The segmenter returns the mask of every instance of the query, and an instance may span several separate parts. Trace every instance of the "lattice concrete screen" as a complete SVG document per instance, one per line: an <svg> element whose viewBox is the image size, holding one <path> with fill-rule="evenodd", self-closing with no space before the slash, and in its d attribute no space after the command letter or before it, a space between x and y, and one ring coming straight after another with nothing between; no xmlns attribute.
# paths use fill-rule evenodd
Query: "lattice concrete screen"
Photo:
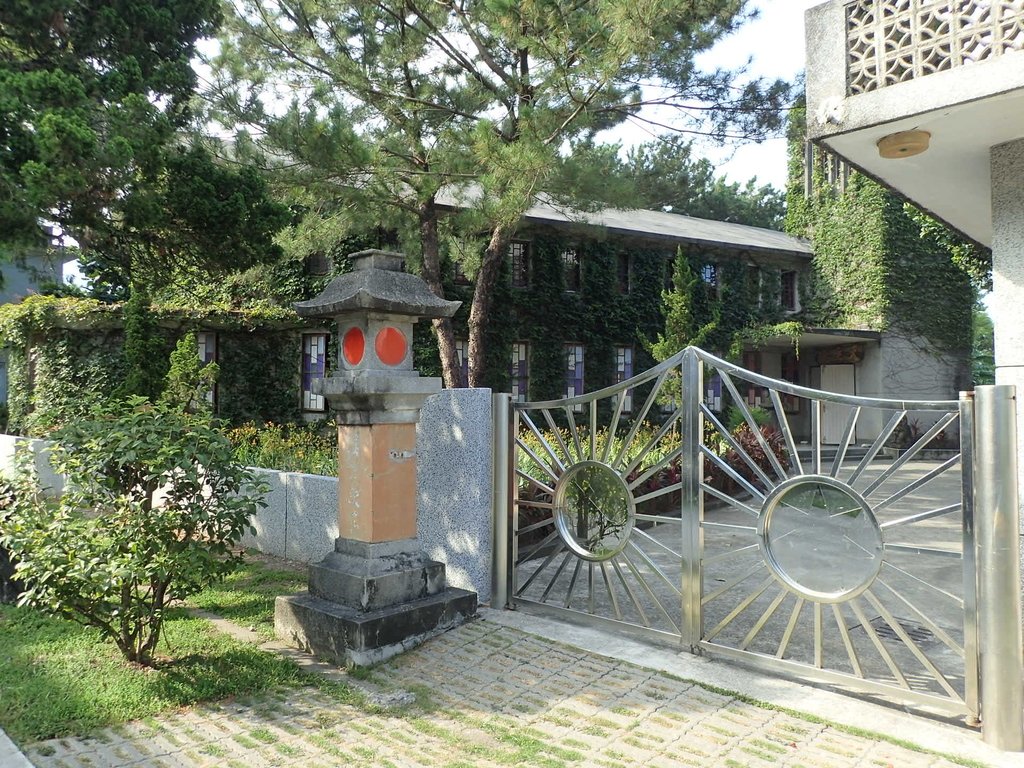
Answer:
<svg viewBox="0 0 1024 768"><path fill-rule="evenodd" d="M945 70L990 59L1011 51L1024 50L1024 0L856 0L847 4L848 95L855 95Z"/></svg>

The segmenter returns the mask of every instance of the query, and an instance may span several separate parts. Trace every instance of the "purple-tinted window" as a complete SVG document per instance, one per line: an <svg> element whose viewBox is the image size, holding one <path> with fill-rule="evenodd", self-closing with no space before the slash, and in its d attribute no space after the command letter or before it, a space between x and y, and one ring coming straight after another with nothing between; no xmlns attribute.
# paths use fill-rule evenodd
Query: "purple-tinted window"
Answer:
<svg viewBox="0 0 1024 768"><path fill-rule="evenodd" d="M718 412L722 411L722 395L723 383L720 375L715 373L706 380L705 404L712 410Z"/></svg>
<svg viewBox="0 0 1024 768"><path fill-rule="evenodd" d="M565 347L566 371L566 397L575 397L584 393L584 346L568 343ZM582 410L582 406L576 405L574 410Z"/></svg>
<svg viewBox="0 0 1024 768"><path fill-rule="evenodd" d="M528 398L528 384L529 380L528 361L528 345L524 342L518 342L512 344L511 371L511 392L513 401L525 402Z"/></svg>
<svg viewBox="0 0 1024 768"><path fill-rule="evenodd" d="M615 348L616 360L615 383L621 383L633 377L633 348L629 346L618 346ZM623 394L624 401L622 410L625 412L632 412L632 403L633 389L628 389Z"/></svg>
<svg viewBox="0 0 1024 768"><path fill-rule="evenodd" d="M326 351L328 334L323 333L302 334L302 368L301 372L302 388L302 410L321 412L326 410L325 400L322 395L314 394L312 390L313 379L324 378L326 370Z"/></svg>

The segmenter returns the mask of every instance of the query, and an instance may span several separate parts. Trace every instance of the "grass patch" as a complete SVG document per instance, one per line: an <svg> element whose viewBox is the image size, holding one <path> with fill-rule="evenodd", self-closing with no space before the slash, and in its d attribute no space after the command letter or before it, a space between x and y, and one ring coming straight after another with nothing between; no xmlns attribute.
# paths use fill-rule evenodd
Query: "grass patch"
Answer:
<svg viewBox="0 0 1024 768"><path fill-rule="evenodd" d="M214 613L240 626L252 629L264 640L274 640L274 601L277 596L297 593L307 588L307 578L305 569L282 568L283 563L269 566L250 555L242 566L219 583L213 585L188 600L188 605Z"/></svg>
<svg viewBox="0 0 1024 768"><path fill-rule="evenodd" d="M125 662L113 644L102 640L97 631L26 608L0 605L0 726L18 743L87 733L97 728L146 717L171 708L305 683L308 679L293 662L271 655L219 633L205 620L190 617L178 609L169 613L158 654L169 658L153 670Z"/></svg>

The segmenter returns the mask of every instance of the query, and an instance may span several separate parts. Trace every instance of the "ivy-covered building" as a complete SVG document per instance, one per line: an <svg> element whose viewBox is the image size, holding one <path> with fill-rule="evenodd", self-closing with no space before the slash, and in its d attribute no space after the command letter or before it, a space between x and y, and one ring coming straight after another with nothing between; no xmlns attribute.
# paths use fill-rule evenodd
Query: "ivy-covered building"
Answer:
<svg viewBox="0 0 1024 768"><path fill-rule="evenodd" d="M947 245L924 232L914 212L873 183L833 163L830 178L826 160L814 157L818 186L805 191L802 183L790 198L790 229L810 239L768 230L653 211L606 210L596 213L572 213L544 204L530 208L511 247L490 332L489 386L526 400L554 399L615 384L654 364L649 346L665 328L663 291L671 290L672 260L685 257L701 288L689 300L702 334L690 340L762 374L807 386L856 395L930 399L956 398L958 390L969 388L969 357L973 292L968 276L952 262ZM825 443L840 441L847 416L844 407L826 407L822 425ZM801 412L801 401L786 397L787 417L798 435L810 435L810 414ZM715 410L724 405L720 381L706 381L706 399ZM749 386L744 393L750 405L771 407L765 392ZM872 440L882 425L866 421L858 425L857 440ZM450 294L469 303L472 288L465 279L450 286ZM795 175L803 180L802 152L796 152Z"/></svg>
<svg viewBox="0 0 1024 768"><path fill-rule="evenodd" d="M673 260L684 257L693 279L688 300L700 333L693 341L770 377L851 394L949 398L967 385L972 290L966 276L950 262L948 251L925 239L911 214L882 189L836 165L833 174L819 161L815 190L790 197L790 226L814 242L787 233L654 211L605 210L597 213L572 213L541 203L530 209L509 249L489 327L486 385L522 400L546 400L593 391L629 378L654 364L651 346L665 330L665 291L672 291ZM328 372L335 347L330 328L303 323L290 309L204 311L162 308L158 314L167 354L184 331L197 331L201 357L219 363L220 381L211 396L219 415L231 422L311 420L326 417L326 402L312 392L312 380ZM121 307L83 300L35 297L27 303L0 308L0 332L11 355L10 425L17 431L36 431L114 388L125 372ZM472 283L452 262L446 275L448 297L464 301L453 322L464 362ZM425 373L440 373L436 350L428 325L420 324L415 345L418 365ZM809 435L810 417L795 398L783 401L797 435ZM823 421L825 442L839 441L846 415L835 408ZM705 397L714 409L725 407L720 382L709 380ZM317 260L306 267L324 278L344 265ZM755 386L743 392L750 404L770 407L769 399ZM864 424L856 438L871 439L876 426Z"/></svg>
<svg viewBox="0 0 1024 768"><path fill-rule="evenodd" d="M803 356L810 386L862 395L928 400L957 398L959 392L971 389L972 310L977 294L967 265L958 262L957 250L974 248L886 188L842 162L836 155L803 141L801 109L793 114L798 139L792 142L787 207L787 231L809 238L815 254L801 293L802 311L806 324L839 329L865 337L845 348L816 347ZM842 426L844 409L834 407L822 417L827 442ZM881 423L858 427L858 439L871 438ZM800 346L808 349L810 339L803 337Z"/></svg>

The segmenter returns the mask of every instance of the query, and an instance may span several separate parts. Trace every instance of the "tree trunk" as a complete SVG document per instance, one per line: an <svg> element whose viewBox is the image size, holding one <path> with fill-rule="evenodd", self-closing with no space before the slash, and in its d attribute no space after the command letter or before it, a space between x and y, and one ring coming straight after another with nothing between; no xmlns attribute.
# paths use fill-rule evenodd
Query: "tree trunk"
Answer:
<svg viewBox="0 0 1024 768"><path fill-rule="evenodd" d="M485 370L485 342L484 335L489 321L495 287L500 273L500 268L510 242L515 232L515 225L502 223L493 230L478 272L469 319L469 387L482 387Z"/></svg>
<svg viewBox="0 0 1024 768"><path fill-rule="evenodd" d="M423 256L422 277L434 294L440 298L445 298L443 285L441 279L439 238L438 233L438 215L434 199L432 197L419 206L419 225ZM453 326L450 318L436 318L432 322L437 339L443 379L445 387L454 388L466 386L462 380L461 367L456 349Z"/></svg>

